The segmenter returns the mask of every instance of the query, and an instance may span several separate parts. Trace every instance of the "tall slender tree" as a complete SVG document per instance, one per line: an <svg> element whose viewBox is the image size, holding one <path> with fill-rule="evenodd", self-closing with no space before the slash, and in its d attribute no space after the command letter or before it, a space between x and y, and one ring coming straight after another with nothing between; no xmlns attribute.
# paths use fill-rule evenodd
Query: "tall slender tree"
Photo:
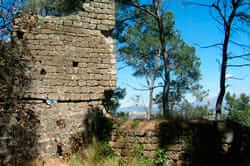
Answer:
<svg viewBox="0 0 250 166"><path fill-rule="evenodd" d="M153 31L142 24L138 22L129 27L127 32L124 36L124 40L126 41L119 49L120 56L123 61L134 69L133 75L137 77L144 77L146 81L146 89L142 90L149 90L149 98L147 118L149 120L152 113L153 101L153 92L156 87L155 85L156 79L160 77L162 70L162 66L159 54L159 43Z"/></svg>
<svg viewBox="0 0 250 166"><path fill-rule="evenodd" d="M153 22L154 22L154 28L157 33L157 36L159 40L160 48L160 56L163 60L163 66L164 80L165 80L163 84L163 108L164 114L166 117L169 111L169 107L168 103L169 103L168 95L169 91L170 77L170 73L169 56L167 52L167 40L169 37L170 39L173 32L173 24L165 20L170 20L169 17L173 18L165 10L163 4L163 0L153 0L146 4L141 2L142 1L134 0L117 0L119 10L117 15L118 25L129 25L131 20L136 20L142 16L149 16L151 17ZM116 29L121 30L122 30L123 26L120 26Z"/></svg>
<svg viewBox="0 0 250 166"><path fill-rule="evenodd" d="M167 94L169 93L170 81L170 67L169 56L168 54L166 44L167 46L167 39L172 37L171 36L173 31L173 24L169 24L169 22L164 20L169 20L170 15L166 12L165 11L163 7L163 1L161 0L154 0L147 4L144 4L137 0L128 0L130 1L122 0L118 0L116 1L120 4L121 8L125 9L124 11L120 11L123 15L120 19L121 14L120 16L118 13L118 20L121 19L122 20L117 22L119 23L123 23L123 25L126 25L130 23L124 23L133 19L135 20L140 17L137 16L145 15L150 16L154 22L154 23L159 41L160 47L160 55L163 60L164 81L163 86L163 108L164 116L168 116L167 115L169 111L169 99ZM138 12L133 12L136 8ZM130 14L132 10L133 15L130 15ZM120 26L118 29L121 30Z"/></svg>
<svg viewBox="0 0 250 166"><path fill-rule="evenodd" d="M191 92L194 96L194 92L201 92L199 91L203 88L198 84L198 82L201 76L199 68L200 66L200 59L196 56L195 55L195 49L192 47L188 45L178 36L176 38L172 39L168 45L168 52L170 59L170 73L171 75L169 93L167 94L169 99L169 107L171 111L174 111L176 106L185 98L185 94L189 92L190 94ZM162 92L155 97L155 101L159 104L160 103L158 102L163 100L163 96Z"/></svg>
<svg viewBox="0 0 250 166"><path fill-rule="evenodd" d="M191 57L194 57L194 49L183 42L174 28L174 22L172 13L165 10L160 4L162 1L154 1L149 4L141 4L137 1L124 1L120 7L124 9L118 11L117 18L118 27L116 32L120 32L118 36L119 41L131 44L131 40L133 42L130 46L130 51L124 50L123 51L127 57L131 56L132 58L136 57L134 53L142 50L146 46L148 50L136 58L140 58L144 63L143 67L145 67L145 63L150 64L156 62L151 58L159 57L161 69L160 75L163 81L162 88L163 86L162 98L163 112L165 117L168 116L170 108L170 93L175 94L177 93L172 93L175 88L180 94L184 84L188 83L192 83L192 81L188 81L187 77L192 76L194 80L198 80L200 74L195 75L191 72L187 76L182 67L187 71L199 70L199 60ZM140 35L131 33L130 27L134 28L134 30L142 36L146 35L148 38L140 38ZM149 71L153 72L155 66L151 64ZM138 66L134 65L138 69L144 69L144 76L147 70ZM139 62L134 61L133 63L139 65ZM191 58L191 63L189 64L188 58ZM128 38L128 34L133 36ZM150 63L146 61L150 58ZM151 73L151 77L155 74ZM190 67L195 67L193 68L185 68ZM184 49L186 53L183 52ZM190 54L191 56L187 58Z"/></svg>
<svg viewBox="0 0 250 166"><path fill-rule="evenodd" d="M239 67L250 66L250 63L242 63L242 60L250 61L250 44L243 44L237 41L232 38L232 33L235 32L241 33L245 33L249 35L250 31L250 0L214 0L210 3L205 4L194 2L188 2L188 4L191 4L210 8L213 19L220 25L223 35L223 41L219 43L216 43L208 47L217 46L221 46L221 54L220 85L220 89L216 103L216 120L220 120L222 111L222 105L226 90L226 76L228 67ZM230 44L234 45L245 50L245 53L240 55L237 53L236 55L232 54L232 55L229 54L230 48ZM234 60L241 60L237 61Z"/></svg>

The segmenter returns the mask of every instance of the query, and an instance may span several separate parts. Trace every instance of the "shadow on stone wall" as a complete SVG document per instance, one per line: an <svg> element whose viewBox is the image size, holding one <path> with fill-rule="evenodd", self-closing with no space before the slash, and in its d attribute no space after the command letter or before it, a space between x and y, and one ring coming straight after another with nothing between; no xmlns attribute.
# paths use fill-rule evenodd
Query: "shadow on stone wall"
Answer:
<svg viewBox="0 0 250 166"><path fill-rule="evenodd" d="M228 162L232 165L236 165L243 166L250 165L250 157L249 159L250 153L250 128L243 126L240 124L234 122L228 121L227 124L228 127L233 129L234 133L234 136L232 140L231 146L228 153L227 158Z"/></svg>
<svg viewBox="0 0 250 166"><path fill-rule="evenodd" d="M16 105L12 105L7 109L1 110L0 115L1 119L0 126L0 148L1 146L0 155L0 165L10 165L16 166L23 165L24 161L30 160L38 156L37 145L37 139L36 130L40 121L38 119L33 110L25 108L25 104L17 103Z"/></svg>
<svg viewBox="0 0 250 166"><path fill-rule="evenodd" d="M111 138L113 127L113 119L109 118L108 118L104 115L102 110L98 107L89 106L88 112L86 116L84 116L83 122L83 126L85 126L85 130L82 132L73 134L70 139L70 141L72 153L78 152L82 148L86 147L96 142L108 142Z"/></svg>
<svg viewBox="0 0 250 166"><path fill-rule="evenodd" d="M7 165L16 166L23 165L24 160L29 160L37 156L37 140L36 131L39 121L36 114L32 109L32 107L28 107L21 99L23 96L25 90L30 87L31 79L29 75L28 76L29 66L30 59L24 59L23 55L29 52L19 47L13 42L10 43L0 43L0 110L0 165Z"/></svg>
<svg viewBox="0 0 250 166"><path fill-rule="evenodd" d="M177 121L170 122L166 122L160 123L159 128L159 137L160 147L169 151L176 151L176 154L169 154L168 158L178 165L206 166L217 165L221 165L234 166L236 165L241 166L245 166L250 164L249 160L250 151L250 147L249 142L250 138L249 129L247 128L231 122L226 122L196 121L183 122Z"/></svg>
<svg viewBox="0 0 250 166"><path fill-rule="evenodd" d="M88 114L84 121L84 122L88 129L89 136L89 140L103 141L105 141L105 142L110 140L112 131L113 129L113 120L109 118L106 117L101 109L97 107L91 107L88 112ZM89 142L92 143L91 141Z"/></svg>

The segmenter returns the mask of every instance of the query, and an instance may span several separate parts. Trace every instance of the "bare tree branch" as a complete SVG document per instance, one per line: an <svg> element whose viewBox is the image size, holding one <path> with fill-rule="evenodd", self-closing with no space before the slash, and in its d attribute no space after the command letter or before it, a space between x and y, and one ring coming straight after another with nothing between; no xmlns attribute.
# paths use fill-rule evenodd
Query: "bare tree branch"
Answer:
<svg viewBox="0 0 250 166"><path fill-rule="evenodd" d="M236 42L237 41L230 40L231 43L240 47L242 47L250 49L250 45L248 45Z"/></svg>
<svg viewBox="0 0 250 166"><path fill-rule="evenodd" d="M250 53L246 53L248 54L244 54L236 56L229 56L228 59L235 59L239 58L250 57Z"/></svg>
<svg viewBox="0 0 250 166"><path fill-rule="evenodd" d="M135 90L140 91L147 91L151 89L149 87L145 88L137 88L129 84L126 84L127 86ZM154 89L158 88L162 88L163 86L164 85L160 85L152 87ZM144 87L146 87L145 85Z"/></svg>
<svg viewBox="0 0 250 166"><path fill-rule="evenodd" d="M220 21L222 20L220 20L215 16L213 14L211 10L209 10L209 13L212 18L220 25L223 26L223 22Z"/></svg>
<svg viewBox="0 0 250 166"><path fill-rule="evenodd" d="M220 46L223 46L223 43L218 43L206 46L201 46L197 43L193 44L201 48L208 48Z"/></svg>
<svg viewBox="0 0 250 166"><path fill-rule="evenodd" d="M184 1L184 5L190 5L199 6L211 8L212 6L212 5L200 3L195 2L191 1L186 1L185 3Z"/></svg>
<svg viewBox="0 0 250 166"><path fill-rule="evenodd" d="M238 65L227 65L227 67L246 67L250 66L250 64L242 64Z"/></svg>
<svg viewBox="0 0 250 166"><path fill-rule="evenodd" d="M228 23L225 16L222 12L220 6L219 8L218 4L214 4L216 3L212 4L212 7L216 9L218 13L223 20L224 21L224 25L228 25Z"/></svg>
<svg viewBox="0 0 250 166"><path fill-rule="evenodd" d="M239 17L243 20L246 21L250 21L250 14L245 13L241 12L240 12L237 14L235 15Z"/></svg>
<svg viewBox="0 0 250 166"><path fill-rule="evenodd" d="M135 16L131 16L133 17L126 17L125 19L119 20L118 24L123 24L128 21L136 20L137 17Z"/></svg>
<svg viewBox="0 0 250 166"><path fill-rule="evenodd" d="M154 13L150 10L142 5L139 5L138 3L131 1L127 1L122 3L124 3L124 4L132 6L141 10L150 15L154 17L156 17L158 16L154 14L156 13Z"/></svg>
<svg viewBox="0 0 250 166"><path fill-rule="evenodd" d="M227 79L230 80L228 79L234 80L244 80L244 78L232 77Z"/></svg>

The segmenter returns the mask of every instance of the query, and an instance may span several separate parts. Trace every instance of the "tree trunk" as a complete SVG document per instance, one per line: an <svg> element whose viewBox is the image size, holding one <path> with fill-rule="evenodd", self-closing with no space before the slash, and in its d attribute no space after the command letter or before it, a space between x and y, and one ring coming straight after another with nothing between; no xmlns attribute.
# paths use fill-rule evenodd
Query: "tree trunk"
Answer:
<svg viewBox="0 0 250 166"><path fill-rule="evenodd" d="M170 71L168 55L164 46L162 50L162 55L164 63L164 67L165 71L164 76L164 80L163 93L162 98L163 112L163 116L166 118L168 118L169 114L169 95L170 79Z"/></svg>
<svg viewBox="0 0 250 166"><path fill-rule="evenodd" d="M148 112L147 119L150 120L151 118L152 111L153 101L153 89L154 88L150 87L149 92L149 101Z"/></svg>
<svg viewBox="0 0 250 166"><path fill-rule="evenodd" d="M159 13L161 13L158 11L157 13L158 17L157 19L159 31L160 36L161 50L160 54L163 59L164 67L164 81L163 92L162 99L163 111L163 115L166 119L168 117L169 113L169 97L168 93L169 93L170 80L170 76L169 59L168 54L166 48L166 43L164 33L164 29L163 22L162 18Z"/></svg>
<svg viewBox="0 0 250 166"><path fill-rule="evenodd" d="M148 114L147 119L150 120L151 118L153 103L153 95L155 82L156 76L158 69L158 64L154 64L156 65L154 70L152 74L152 78L150 82L147 76L146 79L147 81L148 79L147 83L148 81L149 91L149 101L148 110Z"/></svg>
<svg viewBox="0 0 250 166"><path fill-rule="evenodd" d="M166 69L165 79L164 83L163 96L163 114L165 118L169 118L169 111L170 113L169 104L169 95L170 79L170 74L169 69Z"/></svg>
<svg viewBox="0 0 250 166"><path fill-rule="evenodd" d="M225 32L225 36L223 44L222 55L222 63L221 67L220 82L220 90L216 103L216 115L215 119L217 120L221 120L222 106L224 95L225 95L226 87L225 82L226 84L226 78L227 62L228 58L227 54L228 46L230 35L230 26L227 26Z"/></svg>
<svg viewBox="0 0 250 166"><path fill-rule="evenodd" d="M221 16L224 22L224 28L225 30L224 39L222 51L222 63L221 67L220 84L220 91L217 99L216 106L216 120L221 120L222 107L223 99L225 94L226 88L225 81L226 83L226 72L227 68L228 54L227 55L229 40L230 38L231 28L233 21L236 16L236 12L240 5L242 1L240 0L236 0L238 1L232 1L232 7L233 9L227 21L226 18L226 13L224 13L224 17L221 13L221 9L220 8L215 6L215 7Z"/></svg>
<svg viewBox="0 0 250 166"><path fill-rule="evenodd" d="M153 2L155 10L156 17L155 18L157 21L159 32L159 37L161 45L161 49L160 54L163 59L164 67L164 83L162 99L163 111L163 116L166 118L168 118L169 112L169 95L170 79L170 74L169 59L168 54L166 48L165 31L163 22L163 18L161 14L160 3L162 2L159 0L153 0Z"/></svg>

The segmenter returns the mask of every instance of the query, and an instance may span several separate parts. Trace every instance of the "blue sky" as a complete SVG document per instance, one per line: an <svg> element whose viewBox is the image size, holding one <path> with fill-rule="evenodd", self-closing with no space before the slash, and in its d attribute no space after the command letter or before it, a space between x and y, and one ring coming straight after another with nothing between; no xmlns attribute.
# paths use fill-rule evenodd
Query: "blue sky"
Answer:
<svg viewBox="0 0 250 166"><path fill-rule="evenodd" d="M209 13L209 9L205 8L198 7L192 6L187 6L183 5L181 0L177 0L173 1L168 1L167 9L173 12L175 17L176 27L180 32L183 39L190 45L195 46L196 50L196 54L201 60L201 68L202 78L200 82L209 92L208 100L214 101L218 94L219 90L219 65L216 59L220 60L221 50L218 48L210 48L208 49L200 48L195 44L199 44L201 46L205 46L217 43L223 40L223 37L218 24L210 17ZM125 99L121 101L121 107L131 106L135 104L136 95L140 96L140 105L147 106L148 100L148 91L137 91L133 88L142 88L145 83L143 79L133 77L132 74L133 70L129 68L125 68L125 69L118 71L118 79L117 86L127 89L127 95ZM244 79L242 80L228 80L227 83L229 86L227 90L234 93L239 94L244 92L250 94L250 67L245 67L243 68L233 68L228 70L228 74L230 74L236 77ZM244 44L250 44L249 36L244 36L237 33L234 33L232 37L235 40L244 42ZM231 51L236 54L241 53L240 49L230 44L231 48ZM192 97L189 97L190 101L194 101ZM118 68L122 65L118 64Z"/></svg>

